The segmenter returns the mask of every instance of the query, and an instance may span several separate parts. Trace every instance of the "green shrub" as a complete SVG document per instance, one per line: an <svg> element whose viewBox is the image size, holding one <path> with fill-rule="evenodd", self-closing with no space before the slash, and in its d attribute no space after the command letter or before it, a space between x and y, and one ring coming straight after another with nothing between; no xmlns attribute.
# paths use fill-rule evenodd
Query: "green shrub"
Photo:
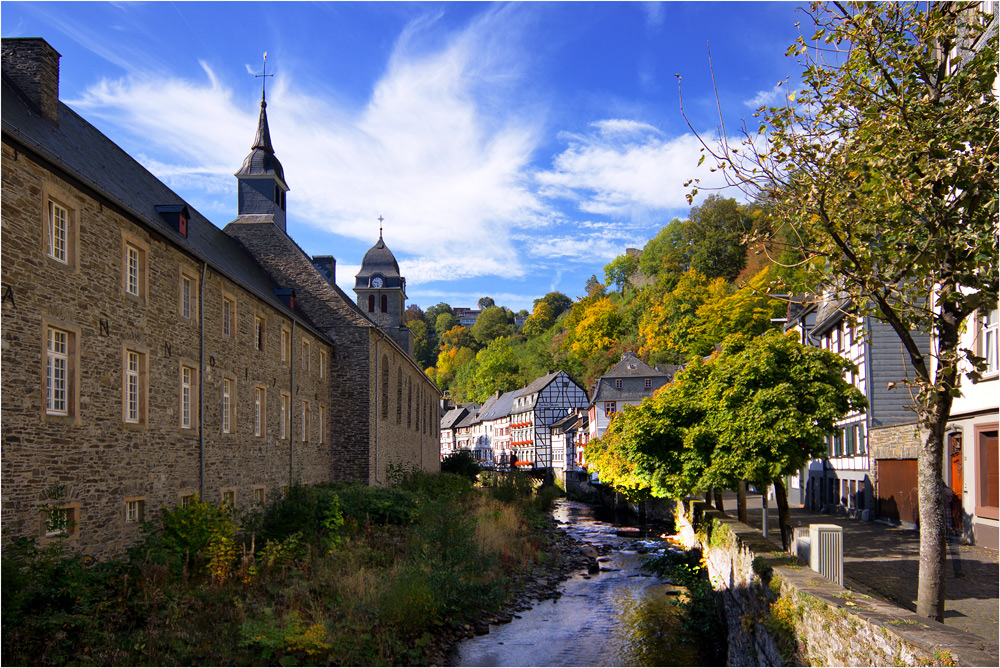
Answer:
<svg viewBox="0 0 1000 668"><path fill-rule="evenodd" d="M506 503L512 503L527 498L532 494L534 487L530 478L527 474L519 470L500 472L484 479L483 483L490 495L497 500Z"/></svg>
<svg viewBox="0 0 1000 668"><path fill-rule="evenodd" d="M336 490L326 485L310 486L292 485L284 497L276 500L264 510L255 528L262 542L272 541L281 542L296 534L306 543L311 544L328 553L337 545L344 522L340 498Z"/></svg>
<svg viewBox="0 0 1000 668"><path fill-rule="evenodd" d="M482 469L480 465L476 460L472 451L466 450L458 450L445 457L441 464L441 473L452 473L466 477L472 481L476 481Z"/></svg>
<svg viewBox="0 0 1000 668"><path fill-rule="evenodd" d="M544 486L537 489L532 498L532 507L541 512L547 512L552 509L557 499L561 498L563 494L561 488L554 486Z"/></svg>
<svg viewBox="0 0 1000 668"><path fill-rule="evenodd" d="M356 525L377 524L408 525L412 523L415 517L417 497L413 492L398 488L372 487L360 485L343 485L335 487L340 501L341 512L345 518L350 518Z"/></svg>
<svg viewBox="0 0 1000 668"><path fill-rule="evenodd" d="M236 555L235 537L239 528L228 506L211 504L194 497L187 506L172 509L163 508L159 523L144 523L141 539L128 551L133 562L165 564L176 575L183 573L194 575L210 573L216 578L224 574Z"/></svg>

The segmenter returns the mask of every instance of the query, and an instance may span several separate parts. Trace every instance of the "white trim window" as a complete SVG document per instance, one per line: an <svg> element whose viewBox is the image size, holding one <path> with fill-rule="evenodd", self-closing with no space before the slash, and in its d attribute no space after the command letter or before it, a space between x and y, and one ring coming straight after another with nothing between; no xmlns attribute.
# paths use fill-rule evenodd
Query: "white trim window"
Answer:
<svg viewBox="0 0 1000 668"><path fill-rule="evenodd" d="M232 327L233 315L235 311L235 306L232 300L227 297L223 297L223 334L226 338L232 336Z"/></svg>
<svg viewBox="0 0 1000 668"><path fill-rule="evenodd" d="M324 406L320 405L318 408L319 414L319 442L323 445L326 441L325 435L326 425L326 412Z"/></svg>
<svg viewBox="0 0 1000 668"><path fill-rule="evenodd" d="M133 296L141 296L141 250L130 244L126 244L126 291Z"/></svg>
<svg viewBox="0 0 1000 668"><path fill-rule="evenodd" d="M301 434L300 438L301 442L307 442L308 438L310 417L310 409L308 401L303 401L301 417L302 419L301 430Z"/></svg>
<svg viewBox="0 0 1000 668"><path fill-rule="evenodd" d="M222 416L222 433L230 433L231 429L232 386L232 380L224 377L223 382L223 393Z"/></svg>
<svg viewBox="0 0 1000 668"><path fill-rule="evenodd" d="M181 315L185 318L190 319L192 315L192 299L193 283L192 279L186 276L181 276Z"/></svg>
<svg viewBox="0 0 1000 668"><path fill-rule="evenodd" d="M190 429L192 425L192 417L193 381L194 369L186 366L181 366L181 427L185 429Z"/></svg>
<svg viewBox="0 0 1000 668"><path fill-rule="evenodd" d="M47 330L46 377L46 410L48 414L64 416L68 415L68 379L69 357L69 332L50 327Z"/></svg>
<svg viewBox="0 0 1000 668"><path fill-rule="evenodd" d="M283 364L288 362L290 345L290 331L283 329L281 331L281 345L280 360Z"/></svg>
<svg viewBox="0 0 1000 668"><path fill-rule="evenodd" d="M69 213L67 209L59 204L49 200L49 221L47 239L47 255L53 259L68 265L67 249L68 245Z"/></svg>
<svg viewBox="0 0 1000 668"><path fill-rule="evenodd" d="M141 354L135 351L127 350L126 355L125 382L125 422L135 424L140 423L140 392Z"/></svg>
<svg viewBox="0 0 1000 668"><path fill-rule="evenodd" d="M992 308L986 312L983 322L982 338L984 348L982 356L986 358L986 374L995 374L1000 372L1000 343L998 343L998 314L998 308Z"/></svg>
<svg viewBox="0 0 1000 668"><path fill-rule="evenodd" d="M255 345L257 351L264 351L264 339L265 327L263 318L260 316L255 316Z"/></svg>
<svg viewBox="0 0 1000 668"><path fill-rule="evenodd" d="M324 379L326 374L327 356L325 351L320 350L319 355L319 375L320 379Z"/></svg>
<svg viewBox="0 0 1000 668"><path fill-rule="evenodd" d="M145 520L144 511L145 502L141 499L126 500L126 523L140 523Z"/></svg>
<svg viewBox="0 0 1000 668"><path fill-rule="evenodd" d="M280 439L284 439L288 438L288 430L289 408L290 398L288 394L282 393L280 405Z"/></svg>
<svg viewBox="0 0 1000 668"><path fill-rule="evenodd" d="M261 387L255 387L254 410L254 435L258 437L262 436L263 432L264 402L265 401L264 394L265 390Z"/></svg>

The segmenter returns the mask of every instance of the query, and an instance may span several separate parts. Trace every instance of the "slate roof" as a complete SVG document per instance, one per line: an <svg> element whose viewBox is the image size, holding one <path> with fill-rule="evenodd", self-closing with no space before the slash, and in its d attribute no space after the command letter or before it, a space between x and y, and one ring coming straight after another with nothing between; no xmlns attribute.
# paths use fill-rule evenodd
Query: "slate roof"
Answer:
<svg viewBox="0 0 1000 668"><path fill-rule="evenodd" d="M246 158L236 176L276 176L286 187L282 165L275 155L271 142L266 114L266 102L262 99L257 133L250 153Z"/></svg>
<svg viewBox="0 0 1000 668"><path fill-rule="evenodd" d="M536 394L547 386L562 372L557 371L538 378L521 390L518 396L525 397L530 397L530 395Z"/></svg>
<svg viewBox="0 0 1000 668"><path fill-rule="evenodd" d="M503 394L498 398L483 412L481 412L481 421L490 421L500 419L510 415L513 404L515 398L520 395L521 390L515 390Z"/></svg>
<svg viewBox="0 0 1000 668"><path fill-rule="evenodd" d="M441 418L440 425L441 429L450 429L456 426L459 421L468 414L468 408L460 406L450 410Z"/></svg>
<svg viewBox="0 0 1000 668"><path fill-rule="evenodd" d="M620 361L602 376L604 378L647 377L660 377L673 375L647 364L632 353L626 351Z"/></svg>
<svg viewBox="0 0 1000 668"><path fill-rule="evenodd" d="M817 308L816 322L812 334L815 336L820 336L830 329L848 315L851 304L851 300L847 298L833 299L820 302Z"/></svg>
<svg viewBox="0 0 1000 668"><path fill-rule="evenodd" d="M550 425L553 432L558 431L565 433L565 431L572 427L578 422L580 423L580 429L585 428L589 423L589 417L585 411L569 411L566 416L557 420Z"/></svg>
<svg viewBox="0 0 1000 668"><path fill-rule="evenodd" d="M385 287L401 287L401 280L398 264L392 252L385 244L380 231L379 238L375 245L366 252L359 271L356 275L356 288L366 288L370 286L369 279L375 274L379 274L385 277Z"/></svg>
<svg viewBox="0 0 1000 668"><path fill-rule="evenodd" d="M305 317L290 310L273 292L276 287L264 270L235 242L118 146L64 103L59 101L59 126L48 123L27 103L7 76L3 74L0 119L4 133L15 139L73 181L110 202L152 232L162 237L258 297L272 307L307 325L311 324ZM186 238L168 224L159 214L156 207L164 205L186 205L190 214Z"/></svg>

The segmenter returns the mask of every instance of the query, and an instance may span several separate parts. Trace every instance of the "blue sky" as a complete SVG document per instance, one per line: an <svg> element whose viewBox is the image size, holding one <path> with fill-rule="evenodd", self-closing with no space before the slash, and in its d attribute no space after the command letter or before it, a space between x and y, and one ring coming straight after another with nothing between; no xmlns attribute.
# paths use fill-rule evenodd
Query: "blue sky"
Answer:
<svg viewBox="0 0 1000 668"><path fill-rule="evenodd" d="M471 306L484 294L517 311L551 290L581 296L586 279L629 246L640 247L666 223L687 213L683 183L696 175L709 184L716 176L697 166L698 144L680 114L676 74L683 76L685 109L695 128L711 136L718 126L708 47L730 136L759 103L781 100L775 84L799 72L795 61L783 56L803 18L796 3L715 2L617 3L326 3L260 2L43 3L3 1L2 36L43 36L62 55L60 97L221 228L236 216L235 172L252 145L259 111L261 55L268 52L268 114L272 140L288 181L288 231L307 253L335 255L339 285L349 291L364 253L378 238L379 216L384 216L384 238L407 277L409 304Z"/></svg>

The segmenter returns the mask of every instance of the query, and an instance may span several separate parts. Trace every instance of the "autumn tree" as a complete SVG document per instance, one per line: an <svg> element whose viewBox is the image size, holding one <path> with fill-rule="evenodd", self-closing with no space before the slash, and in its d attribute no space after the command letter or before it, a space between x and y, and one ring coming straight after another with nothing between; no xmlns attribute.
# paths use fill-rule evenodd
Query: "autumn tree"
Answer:
<svg viewBox="0 0 1000 668"><path fill-rule="evenodd" d="M436 317L434 327L436 333L439 339L448 331L459 325L459 320L449 311L438 314Z"/></svg>
<svg viewBox="0 0 1000 668"><path fill-rule="evenodd" d="M485 296L478 300L477 305L482 310L495 306L495 302L493 298Z"/></svg>
<svg viewBox="0 0 1000 668"><path fill-rule="evenodd" d="M525 336L532 337L542 334L554 324L555 320L552 307L548 302L543 301L539 301L536 305L533 313L525 320L522 330Z"/></svg>
<svg viewBox="0 0 1000 668"><path fill-rule="evenodd" d="M573 302L568 296L561 292L555 291L547 293L544 297L535 300L532 307L537 309L537 305L541 302L547 303L552 309L553 318L558 318L561 314L572 306Z"/></svg>
<svg viewBox="0 0 1000 668"><path fill-rule="evenodd" d="M755 131L744 128L742 146L729 139L721 127L722 144L704 144L709 163L751 198L768 206L775 222L771 229L791 228L790 238L802 239L800 260L817 267L816 280L851 298L859 312L887 323L900 339L914 371L917 416L926 436L918 458L920 554L917 614L942 621L944 612L945 536L943 461L944 436L963 361L982 369L982 360L959 346L959 335L967 318L996 304L998 288L998 108L994 90L997 73L997 32L980 15L980 2L948 3L814 4L809 13L816 32L801 36L787 52L802 63L802 87L788 92L786 105L759 109L760 125ZM932 336L932 352L924 352L917 340L921 333Z"/></svg>

